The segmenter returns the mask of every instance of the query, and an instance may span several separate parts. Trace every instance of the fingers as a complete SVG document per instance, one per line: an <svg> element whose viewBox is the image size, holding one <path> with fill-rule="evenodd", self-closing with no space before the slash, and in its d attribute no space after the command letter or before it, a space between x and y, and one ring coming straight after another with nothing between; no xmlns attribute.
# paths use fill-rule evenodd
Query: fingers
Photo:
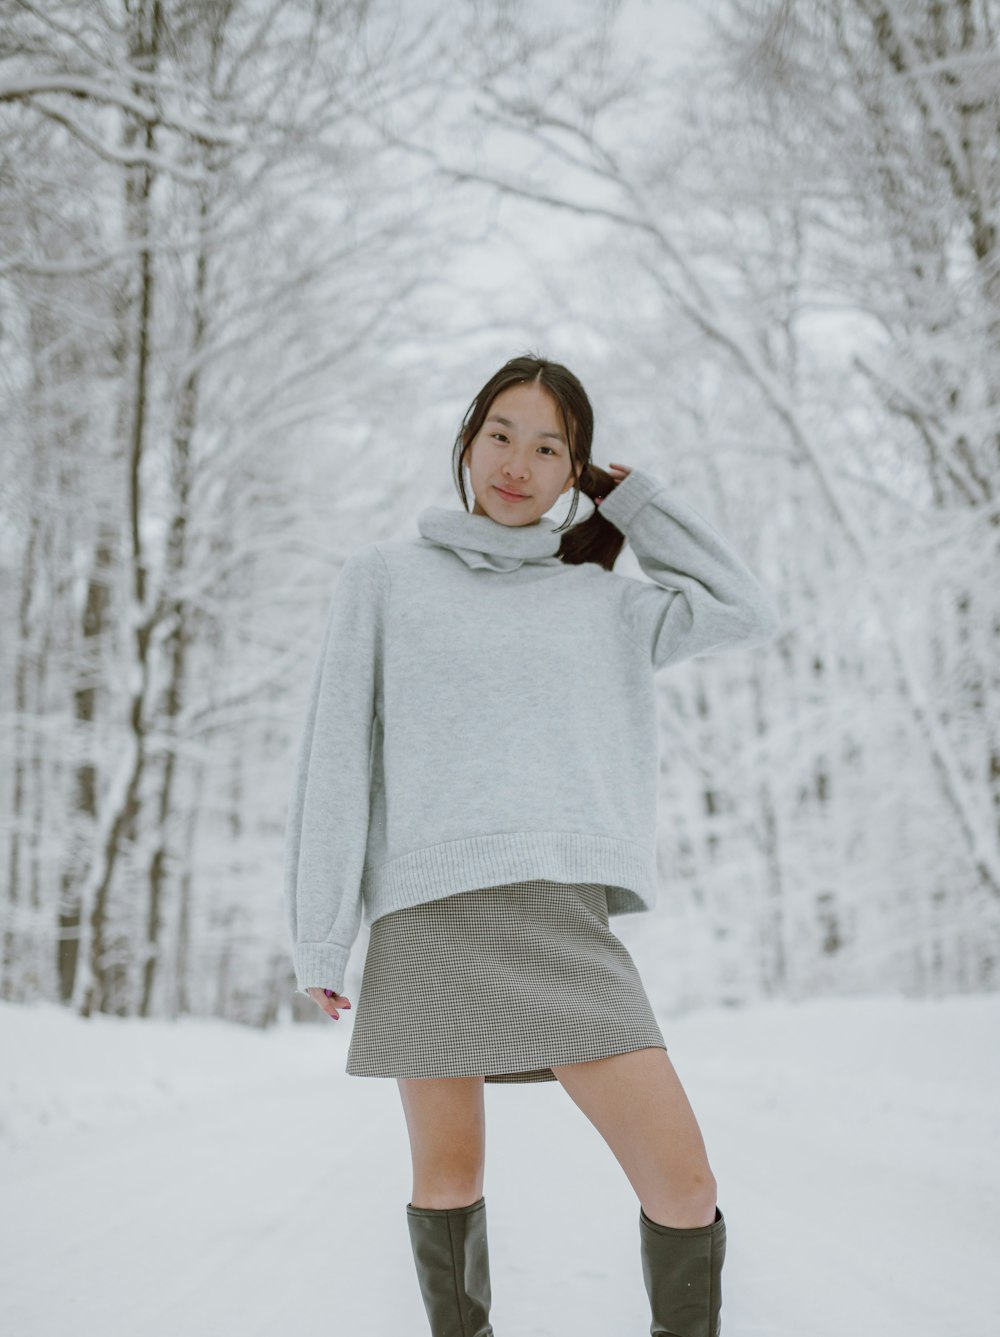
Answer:
<svg viewBox="0 0 1000 1337"><path fill-rule="evenodd" d="M613 486L617 486L628 476L631 471L630 467L617 464L608 464L608 472L611 474ZM604 496L594 496L592 499L595 506L600 506L601 502L605 499Z"/></svg>
<svg viewBox="0 0 1000 1337"><path fill-rule="evenodd" d="M614 484L617 485L627 477L631 470L629 466L625 466L617 464L608 464L608 471L612 476ZM604 496L595 496L591 498L596 506L599 506L604 499Z"/></svg>
<svg viewBox="0 0 1000 1337"><path fill-rule="evenodd" d="M327 1014L336 1020L340 1019L338 1008L347 1009L351 1007L350 1001L346 996L338 994L332 990L317 988L309 988L307 992Z"/></svg>
<svg viewBox="0 0 1000 1337"><path fill-rule="evenodd" d="M339 1013L336 1009L340 1007L349 1009L351 1005L346 996L342 996L331 990L324 989L324 1010L335 1019L340 1020Z"/></svg>

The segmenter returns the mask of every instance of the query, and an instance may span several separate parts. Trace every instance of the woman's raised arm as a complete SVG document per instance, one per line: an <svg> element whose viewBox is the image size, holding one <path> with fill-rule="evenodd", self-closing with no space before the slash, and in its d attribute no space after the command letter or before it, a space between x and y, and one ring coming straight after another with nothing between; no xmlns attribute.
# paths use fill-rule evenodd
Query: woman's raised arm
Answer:
<svg viewBox="0 0 1000 1337"><path fill-rule="evenodd" d="M699 655L736 648L752 648L770 641L780 626L780 617L773 598L724 537L691 504L683 500L655 475L633 467L601 502L600 513L625 534L643 571L655 584L629 579L625 597L626 612L634 635L648 648L655 669ZM620 474L623 466L611 466Z"/></svg>

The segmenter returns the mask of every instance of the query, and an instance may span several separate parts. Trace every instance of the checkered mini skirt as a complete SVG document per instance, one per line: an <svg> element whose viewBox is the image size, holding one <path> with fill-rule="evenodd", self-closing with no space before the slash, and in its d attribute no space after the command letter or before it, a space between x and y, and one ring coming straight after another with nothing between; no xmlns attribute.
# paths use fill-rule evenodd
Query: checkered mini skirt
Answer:
<svg viewBox="0 0 1000 1337"><path fill-rule="evenodd" d="M632 955L609 928L605 885L531 880L462 892L388 913L372 923L346 1064L347 1073L355 1076L418 1078L482 1075L487 1082L556 1081L552 1066L591 1060L647 1047L667 1048Z"/></svg>

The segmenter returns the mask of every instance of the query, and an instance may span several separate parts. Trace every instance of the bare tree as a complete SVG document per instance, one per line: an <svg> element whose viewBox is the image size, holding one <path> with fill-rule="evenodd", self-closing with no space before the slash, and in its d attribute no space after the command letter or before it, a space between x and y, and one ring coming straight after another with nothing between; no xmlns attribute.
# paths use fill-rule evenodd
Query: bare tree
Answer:
<svg viewBox="0 0 1000 1337"><path fill-rule="evenodd" d="M43 7L20 2L3 6L11 39L0 64L0 97L9 170L0 207L11 224L1 266L8 299L39 333L18 350L25 371L46 366L43 404L74 397L80 406L76 432L50 411L35 421L19 385L8 390L23 436L6 449L40 461L65 451L78 464L47 520L55 526L72 506L83 507L67 554L75 579L46 620L63 648L74 714L70 757L35 755L25 734L14 775L3 987L10 996L41 987L45 938L58 940L59 995L82 1012L140 1013L190 1005L191 982L159 974L191 967L199 919L190 900L208 738L221 733L244 759L297 652L269 645L252 671L232 675L247 653L228 627L242 613L249 621L283 562L304 546L294 531L295 492L281 483L293 445L358 395L357 379L376 363L369 340L390 340L398 312L429 273L436 247L352 104L369 96L385 106L412 86L414 61L428 79L439 49L433 24L407 30L367 0L205 6L161 0ZM45 891L55 863L50 835L57 801L31 832L23 820L32 768L37 786L61 785L67 809L58 902ZM27 676L42 659L25 596L14 709L32 714ZM25 593L39 584L36 498L27 497L28 527L18 563ZM14 914L25 896L25 842L46 853L31 915ZM57 375L50 370L57 343L70 350ZM30 947L34 964L31 984L17 970ZM315 567L336 555L317 546L309 558ZM259 999L260 1016L274 1010L274 999Z"/></svg>

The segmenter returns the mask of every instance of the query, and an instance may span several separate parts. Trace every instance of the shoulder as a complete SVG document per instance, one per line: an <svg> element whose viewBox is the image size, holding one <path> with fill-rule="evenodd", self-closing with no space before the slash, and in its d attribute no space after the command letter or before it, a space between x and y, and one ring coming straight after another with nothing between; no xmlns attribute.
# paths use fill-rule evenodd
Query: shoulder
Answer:
<svg viewBox="0 0 1000 1337"><path fill-rule="evenodd" d="M363 543L350 550L344 558L334 583L332 597L335 605L348 601L384 601L388 596L391 584L389 569L382 551L384 543L372 541Z"/></svg>
<svg viewBox="0 0 1000 1337"><path fill-rule="evenodd" d="M391 567L393 564L411 559L416 552L432 546L424 539L417 537L405 537L380 540L363 545L363 549L373 549L387 566Z"/></svg>
<svg viewBox="0 0 1000 1337"><path fill-rule="evenodd" d="M356 546L347 553L340 568L340 581L352 577L369 576L376 577L387 568L381 549L383 545L378 542L367 542Z"/></svg>
<svg viewBox="0 0 1000 1337"><path fill-rule="evenodd" d="M399 579L414 566L414 561L437 549L422 538L376 539L356 546L345 559L341 572L341 581L365 582L388 595L394 581Z"/></svg>
<svg viewBox="0 0 1000 1337"><path fill-rule="evenodd" d="M365 551L368 561L381 561L389 581L403 589L406 578L414 578L418 570L422 579L428 578L432 572L462 565L451 551L420 536L384 539L364 545L355 552Z"/></svg>

